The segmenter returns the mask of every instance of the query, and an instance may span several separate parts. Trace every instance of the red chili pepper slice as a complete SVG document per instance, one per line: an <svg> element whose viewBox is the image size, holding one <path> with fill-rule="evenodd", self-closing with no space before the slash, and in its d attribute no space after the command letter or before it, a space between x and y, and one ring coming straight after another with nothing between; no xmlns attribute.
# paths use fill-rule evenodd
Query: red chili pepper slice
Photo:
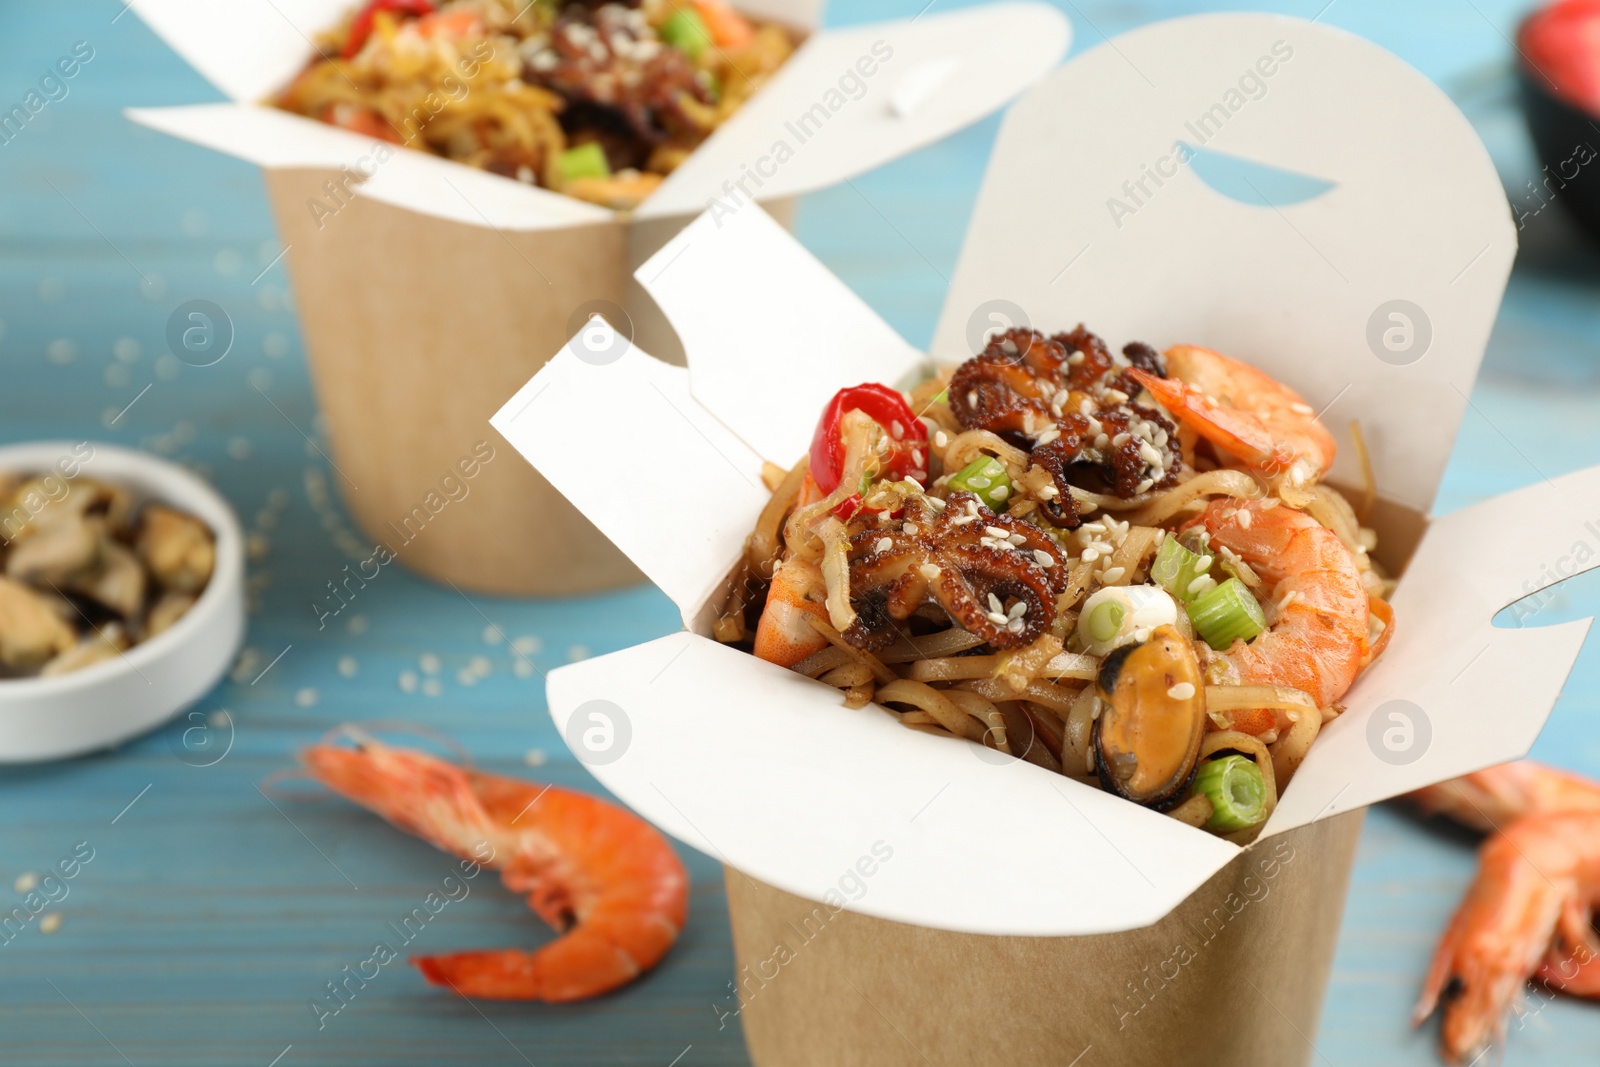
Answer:
<svg viewBox="0 0 1600 1067"><path fill-rule="evenodd" d="M429 0L371 0L352 20L346 42L341 54L345 60L356 55L370 38L376 13L383 11L415 17L419 17L434 13L437 7Z"/></svg>
<svg viewBox="0 0 1600 1067"><path fill-rule="evenodd" d="M927 429L899 392L880 384L868 383L840 390L829 402L816 428L810 450L809 473L824 494L832 493L839 485L844 461L844 444L841 429L842 418L848 411L861 411L882 426L891 437L892 445L882 457L881 476L898 480L915 470L926 470L916 457L919 453L926 462Z"/></svg>

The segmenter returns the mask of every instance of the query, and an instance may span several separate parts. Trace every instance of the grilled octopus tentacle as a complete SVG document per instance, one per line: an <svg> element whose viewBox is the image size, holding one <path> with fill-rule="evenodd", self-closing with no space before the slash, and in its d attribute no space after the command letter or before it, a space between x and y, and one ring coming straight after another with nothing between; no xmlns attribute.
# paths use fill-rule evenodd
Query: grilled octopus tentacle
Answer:
<svg viewBox="0 0 1600 1067"><path fill-rule="evenodd" d="M1055 597L1066 587L1066 556L1054 539L1035 525L989 511L972 493L954 493L941 511L921 497L908 501L902 523L864 529L852 537L849 552L852 602L858 617L843 636L854 646L875 651L893 642L899 634L898 625L931 600L940 605L953 620L997 649L1019 647L1035 640L1052 621ZM989 617L994 610L988 599L992 593L1008 613L1018 601L1027 605L1016 630Z"/></svg>

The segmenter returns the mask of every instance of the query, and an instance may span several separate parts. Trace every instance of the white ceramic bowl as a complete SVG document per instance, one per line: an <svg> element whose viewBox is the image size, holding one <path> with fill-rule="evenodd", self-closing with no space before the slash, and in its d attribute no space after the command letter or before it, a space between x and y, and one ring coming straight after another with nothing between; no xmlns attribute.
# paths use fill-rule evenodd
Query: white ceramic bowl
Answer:
<svg viewBox="0 0 1600 1067"><path fill-rule="evenodd" d="M81 475L127 487L139 501L161 501L197 516L211 528L216 537L216 564L211 580L191 610L168 630L120 655L72 673L46 678L0 679L0 763L32 762L73 756L112 746L157 727L196 702L218 682L236 656L245 630L243 536L232 509L216 491L196 476L166 460L116 446L91 442L93 457L81 462ZM57 441L0 446L0 471L47 472L63 457L81 456L86 443Z"/></svg>

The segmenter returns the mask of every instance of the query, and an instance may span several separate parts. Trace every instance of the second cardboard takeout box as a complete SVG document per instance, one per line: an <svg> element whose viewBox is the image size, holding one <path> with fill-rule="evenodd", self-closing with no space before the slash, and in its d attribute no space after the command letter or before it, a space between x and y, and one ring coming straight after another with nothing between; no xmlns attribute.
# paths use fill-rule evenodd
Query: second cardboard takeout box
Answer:
<svg viewBox="0 0 1600 1067"><path fill-rule="evenodd" d="M1271 1065L1309 1062L1364 806L1526 753L1586 636L1587 621L1526 630L1493 628L1492 616L1550 579L1541 565L1582 539L1600 469L1569 476L1427 521L1515 253L1514 230L1496 171L1467 122L1439 89L1378 47L1330 28L1276 16L1227 14L1156 24L1085 53L1025 95L1005 120L930 354L937 363L964 360L1001 299L1049 332L1083 322L1113 342L1202 343L1254 363L1302 392L1346 444L1332 481L1360 485L1346 427L1359 419L1378 479L1379 558L1399 571L1394 639L1317 741L1255 845L1241 848L1116 797L967 743L906 730L874 708L846 710L836 690L717 643L707 635L765 493L762 460L788 467L806 448L815 417L835 389L868 379L904 385L929 363L758 209L695 221L639 273L685 343L687 371L632 348L604 366L564 351L502 408L495 426L682 608L685 632L553 672L547 686L553 718L602 783L666 832L725 863L739 970L724 1008L739 1014L756 1064L1066 1064L1093 1046L1088 1063Z"/></svg>
<svg viewBox="0 0 1600 1067"><path fill-rule="evenodd" d="M637 580L637 571L535 472L517 462L470 463L477 442L499 443L484 423L501 402L597 309L662 357L672 357L677 343L631 272L713 200L728 207L753 196L786 212L797 195L836 184L946 136L997 109L1059 61L1070 37L1066 19L1042 2L1014 2L835 30L821 30L822 0L747 0L736 5L749 14L792 26L806 38L784 67L627 219L597 206L416 151L382 150L374 140L258 103L285 86L310 58L310 41L357 4L352 0L140 0L135 10L182 56L232 99L230 103L129 111L134 121L255 163L264 169L343 499L364 531L421 574L483 591L518 594L582 593ZM465 459L475 472L468 497L446 507L439 486Z"/></svg>

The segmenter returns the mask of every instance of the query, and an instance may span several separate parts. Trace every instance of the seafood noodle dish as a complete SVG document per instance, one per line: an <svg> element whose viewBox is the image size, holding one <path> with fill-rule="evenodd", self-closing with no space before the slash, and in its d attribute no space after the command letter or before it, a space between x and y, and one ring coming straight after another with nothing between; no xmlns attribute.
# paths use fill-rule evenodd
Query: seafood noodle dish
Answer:
<svg viewBox="0 0 1600 1067"><path fill-rule="evenodd" d="M977 742L1242 843L1253 838L1339 701L1392 635L1391 581L1371 556L1377 538L1359 519L1376 499L1370 480L1359 510L1322 480L1336 455L1333 437L1297 393L1250 366L1203 347L1128 344L1119 353L1082 326L1051 336L1021 328L990 336L982 353L906 392L870 382L838 392L823 412L807 455L788 471L768 465L770 496L751 533L730 602L716 625L716 638L840 689L851 708L876 702L910 728ZM1363 469L1368 470L1358 428L1351 427Z"/></svg>
<svg viewBox="0 0 1600 1067"><path fill-rule="evenodd" d="M632 209L765 83L793 52L797 38L781 25L751 21L719 0L637 0L596 3L577 0L370 0L316 42L319 53L271 104L385 142L418 149L618 210Z"/></svg>

